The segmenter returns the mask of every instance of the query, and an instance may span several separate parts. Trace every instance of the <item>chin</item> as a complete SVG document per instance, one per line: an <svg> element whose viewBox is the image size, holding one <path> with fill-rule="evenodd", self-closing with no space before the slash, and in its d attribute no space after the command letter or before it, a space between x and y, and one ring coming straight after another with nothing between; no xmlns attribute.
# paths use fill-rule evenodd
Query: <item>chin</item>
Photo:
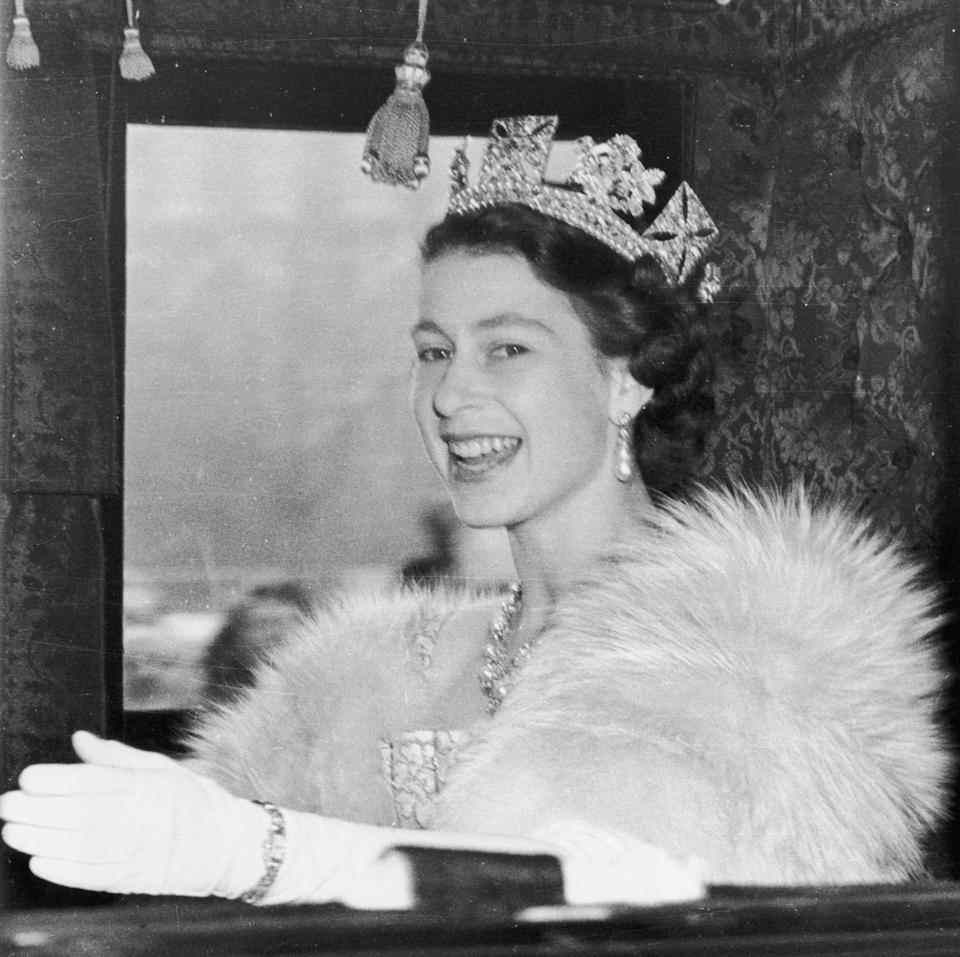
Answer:
<svg viewBox="0 0 960 957"><path fill-rule="evenodd" d="M490 495L463 494L454 489L449 489L453 506L459 520L467 527L481 529L508 527L517 524L521 510L508 502L503 495Z"/></svg>
<svg viewBox="0 0 960 957"><path fill-rule="evenodd" d="M463 506L454 498L453 504L457 517L463 525L475 529L488 529L508 527L516 523L515 515L500 508L490 508L486 509Z"/></svg>

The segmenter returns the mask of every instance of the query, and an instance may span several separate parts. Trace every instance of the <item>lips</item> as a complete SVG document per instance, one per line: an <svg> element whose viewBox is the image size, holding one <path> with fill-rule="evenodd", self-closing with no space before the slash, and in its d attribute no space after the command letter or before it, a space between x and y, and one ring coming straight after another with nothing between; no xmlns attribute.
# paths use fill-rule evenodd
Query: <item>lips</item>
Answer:
<svg viewBox="0 0 960 957"><path fill-rule="evenodd" d="M449 436L444 438L449 452L452 478L463 481L475 481L485 478L494 471L507 464L516 454L522 442L518 437L495 435L475 435L460 437Z"/></svg>

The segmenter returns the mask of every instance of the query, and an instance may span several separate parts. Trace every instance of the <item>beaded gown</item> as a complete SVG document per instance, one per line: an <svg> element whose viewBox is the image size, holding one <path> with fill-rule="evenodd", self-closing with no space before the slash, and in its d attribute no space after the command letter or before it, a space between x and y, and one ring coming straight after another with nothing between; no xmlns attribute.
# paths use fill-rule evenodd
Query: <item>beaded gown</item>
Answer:
<svg viewBox="0 0 960 957"><path fill-rule="evenodd" d="M432 821L434 802L446 783L447 774L456 758L457 751L466 745L471 734L464 730L414 730L399 734L389 741L380 741L383 778L389 786L392 797L396 825L405 828L430 828Z"/></svg>
<svg viewBox="0 0 960 957"><path fill-rule="evenodd" d="M384 778L392 794L396 826L426 829L432 825L434 803L445 785L448 773L455 764L458 753L470 742L469 730L412 730L380 742ZM536 636L522 644L512 656L508 651L508 640L518 624L522 609L522 586L514 582L504 598L498 614L490 623L483 667L478 675L479 687L486 699L489 715L495 714L515 681L519 670L534 651ZM413 637L413 643L424 667L430 668L439 631L435 622Z"/></svg>

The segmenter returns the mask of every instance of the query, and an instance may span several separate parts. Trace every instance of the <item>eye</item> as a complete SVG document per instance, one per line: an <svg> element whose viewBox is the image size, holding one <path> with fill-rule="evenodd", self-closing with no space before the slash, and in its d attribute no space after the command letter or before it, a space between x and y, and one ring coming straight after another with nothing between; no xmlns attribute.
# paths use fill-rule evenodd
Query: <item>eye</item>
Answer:
<svg viewBox="0 0 960 957"><path fill-rule="evenodd" d="M417 349L417 358L420 363L430 363L449 360L452 351L448 348L437 346L425 346Z"/></svg>
<svg viewBox="0 0 960 957"><path fill-rule="evenodd" d="M490 351L491 355L498 358L515 358L526 354L530 351L527 347L517 343L504 343L494 346Z"/></svg>

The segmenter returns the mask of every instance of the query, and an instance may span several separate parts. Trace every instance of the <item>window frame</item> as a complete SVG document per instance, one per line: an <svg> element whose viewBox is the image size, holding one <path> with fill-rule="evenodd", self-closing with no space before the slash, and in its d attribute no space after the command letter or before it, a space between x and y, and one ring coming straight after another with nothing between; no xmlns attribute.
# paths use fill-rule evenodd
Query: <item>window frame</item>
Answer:
<svg viewBox="0 0 960 957"><path fill-rule="evenodd" d="M392 71L381 62L336 65L154 56L157 75L147 83L121 83L106 59L97 71L104 159L105 205L107 212L111 305L114 321L119 403L120 467L123 478L126 296L126 131L128 123L361 132L393 88ZM560 112L560 136L565 139L586 135L605 140L613 131L632 134L643 147L645 162L666 168L668 175L660 194L664 203L682 179L692 179L694 160L695 83L678 77L611 74L586 77L517 68L515 73L469 70L444 70L436 72L425 92L433 135L486 135L493 117L521 113ZM104 531L108 585L105 624L107 643L108 732L135 745L176 754L182 752L182 735L190 713L175 711L127 711L123 705L123 520L124 486L121 480L121 493L105 512ZM435 169L431 175L447 175L445 170Z"/></svg>

